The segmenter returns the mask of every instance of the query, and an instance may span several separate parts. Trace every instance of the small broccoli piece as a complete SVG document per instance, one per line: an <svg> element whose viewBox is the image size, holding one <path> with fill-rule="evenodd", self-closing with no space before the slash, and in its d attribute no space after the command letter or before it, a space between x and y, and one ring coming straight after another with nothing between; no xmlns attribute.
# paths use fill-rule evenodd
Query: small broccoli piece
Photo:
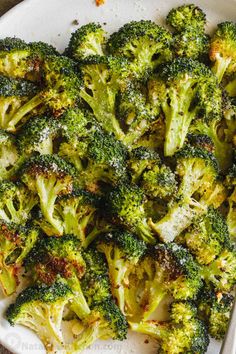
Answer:
<svg viewBox="0 0 236 354"><path fill-rule="evenodd" d="M38 116L28 121L20 131L17 137L17 145L20 153L25 156L29 156L35 154L33 153L38 153L42 155L47 154L53 154L54 148L53 144L54 140L58 136L59 126L57 121L51 117L45 116Z"/></svg>
<svg viewBox="0 0 236 354"><path fill-rule="evenodd" d="M230 78L225 86L225 89L229 96L232 98L236 97L236 79L235 74L231 77ZM236 63L235 66L236 68Z"/></svg>
<svg viewBox="0 0 236 354"><path fill-rule="evenodd" d="M224 249L211 263L207 265L202 267L201 272L202 277L207 284L208 285L213 287L217 291L227 291L225 292L231 291L236 283L236 251L233 246Z"/></svg>
<svg viewBox="0 0 236 354"><path fill-rule="evenodd" d="M33 279L49 285L53 284L59 276L64 279L76 297L72 301L71 299L70 307L80 319L85 317L91 312L81 289L80 280L85 273L86 265L81 253L80 244L77 238L71 235L65 235L60 237L47 237L39 240L25 259L25 264L26 268L32 275Z"/></svg>
<svg viewBox="0 0 236 354"><path fill-rule="evenodd" d="M195 147L199 147L213 153L215 152L215 147L213 142L211 138L207 135L203 134L189 133L187 136L187 144L188 144Z"/></svg>
<svg viewBox="0 0 236 354"><path fill-rule="evenodd" d="M66 57L52 56L48 56L42 65L43 79L45 86L39 93L25 103L15 114L9 125L12 130L27 114L28 114L41 105L48 107L52 110L54 116L59 116L68 108L75 106L79 100L79 93L81 85L81 82L78 75L75 71L75 63L70 59Z"/></svg>
<svg viewBox="0 0 236 354"><path fill-rule="evenodd" d="M144 241L140 240L134 235L126 231L121 230L117 230L107 234L101 238L98 243L98 250L104 253L106 257L109 269L109 273L110 279L112 286L112 293L119 307L123 314L126 314L125 295L124 297L125 289L128 285L128 281L129 275L133 268L137 265L139 261L146 251L147 247Z"/></svg>
<svg viewBox="0 0 236 354"><path fill-rule="evenodd" d="M136 78L147 78L150 73L161 63L171 60L171 49L170 49L172 38L170 32L151 21L145 20L140 21L133 21L124 25L116 32L111 35L107 43L107 48L108 52L115 56L126 57L130 63L129 68L132 74Z"/></svg>
<svg viewBox="0 0 236 354"><path fill-rule="evenodd" d="M193 28L189 28L191 29L186 29L183 31L174 35L173 40L173 49L176 56L181 57L187 57L193 59L197 59L202 61L206 59L209 51L209 44L210 46L209 36L204 33L200 32Z"/></svg>
<svg viewBox="0 0 236 354"><path fill-rule="evenodd" d="M170 314L170 320L163 322L159 322L154 320L144 321L138 323L128 322L133 331L146 334L158 340L160 347L157 353L164 354L170 354L174 353L178 354L183 353L192 353L204 354L207 350L209 343L209 339L206 328L203 322L196 317L196 309L191 302L175 302L171 305Z"/></svg>
<svg viewBox="0 0 236 354"><path fill-rule="evenodd" d="M41 210L46 221L51 225L55 232L54 235L62 235L63 231L62 223L58 216L54 212L56 198L61 195L70 193L72 191L73 179L75 172L72 166L56 155L40 155L38 156L32 157L23 165L21 173L21 178L30 190L39 196Z"/></svg>
<svg viewBox="0 0 236 354"><path fill-rule="evenodd" d="M212 206L217 209L226 198L226 193L222 183L217 181L218 173L218 167L216 159L212 153L199 147L193 147L187 145L176 154L177 162L177 167L176 171L181 180L181 181L175 200L169 204L168 211L164 218L157 222L158 223L149 222L150 225L163 241L168 242L172 241L182 232L191 225L194 220L202 215L206 214L209 206Z"/></svg>
<svg viewBox="0 0 236 354"><path fill-rule="evenodd" d="M89 237L90 233L94 231L93 228L95 228L95 222L96 212L98 208L99 199L93 194L83 190L77 188L72 191L74 192L59 197L55 205L55 213L60 217L62 224L63 229L65 234L72 234L78 237L83 247L88 244L86 238ZM47 229L43 230L47 233Z"/></svg>
<svg viewBox="0 0 236 354"><path fill-rule="evenodd" d="M28 44L22 40L17 38L13 38L7 37L7 38L0 40L0 73L4 75L16 78L25 78L34 81L40 81L40 68L43 61L47 55L59 55L59 54L54 47L45 43L41 42L33 42Z"/></svg>
<svg viewBox="0 0 236 354"><path fill-rule="evenodd" d="M19 183L15 183L8 181L2 181L0 184L0 219L18 224L23 224L31 217L30 213L33 208L38 202L37 197L23 185Z"/></svg>
<svg viewBox="0 0 236 354"><path fill-rule="evenodd" d="M0 222L0 250L1 248L0 257L0 283L4 293L8 296L15 292L18 284L20 283L18 278L19 272L22 268L22 264L24 259L34 245L37 239L39 234L37 229L26 226L20 226L13 223L9 223L2 220Z"/></svg>
<svg viewBox="0 0 236 354"><path fill-rule="evenodd" d="M110 279L109 281L108 267L104 256L93 247L86 249L83 253L83 257L85 261L86 265L86 271L81 281L81 288L89 306L93 307L98 304L110 299L112 298Z"/></svg>
<svg viewBox="0 0 236 354"><path fill-rule="evenodd" d="M110 215L115 223L118 222L126 228L137 235L146 242L151 243L155 243L156 239L152 232L152 231L148 224L144 209L145 197L143 190L137 186L132 184L128 185L126 183L122 182L107 193L106 198L106 207L108 215Z"/></svg>
<svg viewBox="0 0 236 354"><path fill-rule="evenodd" d="M183 146L191 122L197 118L203 118L208 117L209 121L214 116L218 117L221 113L221 91L218 85L216 77L212 73L210 69L203 64L188 58L176 58L173 62L163 65L158 76L151 78L149 83L152 87L152 94L157 97L156 104L160 106L164 114L166 128L165 137L164 152L165 156L171 156Z"/></svg>
<svg viewBox="0 0 236 354"><path fill-rule="evenodd" d="M213 63L212 69L220 81L224 78L222 77L230 75L235 72L236 61L236 57L235 53L236 49L236 27L235 23L231 22L225 22L218 24L216 31L212 38L210 46L210 58Z"/></svg>
<svg viewBox="0 0 236 354"><path fill-rule="evenodd" d="M84 328L82 332L75 341L68 345L66 349L68 353L81 352L89 346L93 344L97 339L104 339L102 340L111 339L122 340L126 339L127 335L128 324L124 316L119 309L112 300L107 299L103 302L99 304L95 305L90 315L86 319L84 324Z"/></svg>
<svg viewBox="0 0 236 354"><path fill-rule="evenodd" d="M72 33L68 47L65 51L65 54L75 60L82 61L88 57L94 55L99 55L103 56L104 54L105 36L105 32L100 24L93 23L89 23L79 28L73 33Z"/></svg>
<svg viewBox="0 0 236 354"><path fill-rule="evenodd" d="M19 164L20 158L16 143L15 137L9 133L6 132L0 129L0 180L4 179L8 179L12 177L15 173Z"/></svg>
<svg viewBox="0 0 236 354"><path fill-rule="evenodd" d="M203 216L190 226L184 236L184 241L191 253L195 256L198 263L206 265L210 263L220 254L223 249L229 245L230 241L228 227L226 221L219 211L211 207L208 210L207 214Z"/></svg>
<svg viewBox="0 0 236 354"><path fill-rule="evenodd" d="M178 33L187 29L193 29L200 32L205 30L204 29L206 24L206 16L204 12L197 6L193 4L189 4L191 5L183 5L176 8L173 8L168 14L166 20L167 24L168 24L174 28Z"/></svg>
<svg viewBox="0 0 236 354"><path fill-rule="evenodd" d="M2 129L14 132L20 126L13 123L15 116L21 108L25 106L30 99L37 93L38 89L34 84L26 80L9 78L0 75L0 125L1 129Z"/></svg>
<svg viewBox="0 0 236 354"><path fill-rule="evenodd" d="M149 124L149 127L145 134L138 139L138 141L134 144L133 148L140 147L145 147L149 149L158 149L162 151L163 151L164 144L165 138L165 123L163 115L160 115L155 121Z"/></svg>
<svg viewBox="0 0 236 354"><path fill-rule="evenodd" d="M198 302L198 306L199 316L207 323L209 334L214 338L218 340L222 340L226 333L228 327L230 316L231 310L233 306L234 297L231 294L218 292L219 293L214 293L211 289L206 289L201 293L200 298Z"/></svg>
<svg viewBox="0 0 236 354"><path fill-rule="evenodd" d="M229 171L226 177L226 183L229 187L231 189L231 193L229 197L228 198L229 208L227 216L227 222L230 234L232 238L232 239L236 239L236 167L235 163Z"/></svg>
<svg viewBox="0 0 236 354"><path fill-rule="evenodd" d="M61 330L61 326L64 308L74 296L69 287L63 281L58 281L49 286L44 284L40 285L35 285L26 289L18 295L15 303L9 306L6 314L7 318L11 325L19 324L27 327L34 331L39 336L48 352L54 352L63 348L63 340Z"/></svg>
<svg viewBox="0 0 236 354"><path fill-rule="evenodd" d="M84 63L80 65L83 81L83 86L80 91L80 95L85 102L90 106L96 118L102 126L105 131L112 133L120 140L124 137L124 133L121 128L118 120L115 115L115 108L116 96L119 91L120 87L125 82L128 75L126 59L109 56L100 56L96 55L88 58Z"/></svg>

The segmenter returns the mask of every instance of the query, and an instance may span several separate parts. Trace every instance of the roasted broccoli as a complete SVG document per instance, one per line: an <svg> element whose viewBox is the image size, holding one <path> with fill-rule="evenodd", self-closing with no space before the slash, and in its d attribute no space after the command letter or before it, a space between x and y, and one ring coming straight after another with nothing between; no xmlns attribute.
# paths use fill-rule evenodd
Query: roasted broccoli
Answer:
<svg viewBox="0 0 236 354"><path fill-rule="evenodd" d="M187 145L176 154L177 162L177 167L176 172L181 180L175 200L170 203L168 212L165 217L156 223L148 222L163 241L168 242L173 241L177 236L193 223L195 219L207 213L208 207L212 206L217 209L226 198L226 192L223 184L219 181L217 181L218 175L218 167L216 159L212 153L199 147L193 147Z"/></svg>
<svg viewBox="0 0 236 354"><path fill-rule="evenodd" d="M235 52L236 48L236 27L235 23L231 22L224 22L219 24L218 25L216 31L212 38L210 46L210 51L209 55L213 65L212 69L220 81L222 81L223 77L233 74L235 72L236 62L236 56Z"/></svg>
<svg viewBox="0 0 236 354"><path fill-rule="evenodd" d="M121 57L126 57L129 62L129 69L134 77L140 79L147 78L148 76L158 65L171 59L171 49L170 49L172 38L170 32L151 21L147 20L143 20L139 21L133 21L126 24L118 30L118 32L113 33L108 40L107 45L107 49L110 54Z"/></svg>
<svg viewBox="0 0 236 354"><path fill-rule="evenodd" d="M82 61L88 57L94 55L99 55L104 56L105 36L105 32L102 28L100 24L93 23L89 23L83 26L82 26L75 31L72 35L70 39L69 45L65 51L65 54L75 60Z"/></svg>
<svg viewBox="0 0 236 354"><path fill-rule="evenodd" d="M211 290L206 288L201 294L198 302L198 306L199 316L207 323L209 334L214 338L218 340L222 340L223 339L228 327L230 316L231 311L233 304L234 299L233 295L226 293L220 293L222 292L215 293Z"/></svg>
<svg viewBox="0 0 236 354"><path fill-rule="evenodd" d="M134 235L126 231L121 230L117 230L103 236L98 242L98 250L104 253L106 257L108 265L109 270L109 274L112 287L112 293L117 303L123 314L126 314L125 288L129 286L129 275L135 266L137 266L139 261L146 251L147 247L144 241L140 240Z"/></svg>
<svg viewBox="0 0 236 354"><path fill-rule="evenodd" d="M40 207L45 219L52 227L55 235L62 235L63 231L62 223L58 216L54 212L56 198L61 195L67 194L73 190L73 177L75 172L72 166L56 155L38 155L40 156L31 157L23 166L21 172L21 179L31 191L38 195L40 202Z"/></svg>
<svg viewBox="0 0 236 354"><path fill-rule="evenodd" d="M207 333L207 329L203 321L199 320L196 315L197 310L191 302L175 302L171 305L170 314L170 320L159 322L154 320L144 321L139 323L129 322L130 327L133 331L149 335L154 338L157 339L160 344L160 348L157 353L164 354L170 354L174 353L178 354L183 353L193 353L204 354L207 350L209 343L209 338Z"/></svg>
<svg viewBox="0 0 236 354"><path fill-rule="evenodd" d="M164 152L165 156L171 156L183 146L191 122L197 118L203 118L208 117L209 121L214 116L218 117L221 112L221 91L218 86L216 77L212 73L210 69L200 62L187 58L176 58L173 62L163 65L159 73L156 77L151 78L149 83L152 87L152 94L157 97L156 104L160 106L164 114L166 128L165 137Z"/></svg>
<svg viewBox="0 0 236 354"><path fill-rule="evenodd" d="M74 295L68 286L63 281L58 281L49 286L44 284L40 285L35 285L26 289L18 295L15 303L9 306L6 314L7 318L11 325L19 324L28 327L36 333L42 341L48 353L63 349L63 338L61 330L61 327L63 315L63 311L65 307L74 297Z"/></svg>
<svg viewBox="0 0 236 354"><path fill-rule="evenodd" d="M231 193L228 199L229 207L229 208L227 216L227 222L230 234L232 238L232 239L236 239L236 165L234 164L227 174L226 181Z"/></svg>
<svg viewBox="0 0 236 354"><path fill-rule="evenodd" d="M49 285L53 284L57 280L58 275L63 278L74 294L75 295L74 299L70 301L70 307L80 319L85 317L91 312L81 289L80 279L83 277L86 269L86 265L81 254L80 243L77 238L71 235L65 235L60 237L47 237L39 240L24 261L27 270L32 274L33 279L42 283Z"/></svg>
<svg viewBox="0 0 236 354"><path fill-rule="evenodd" d="M168 14L166 19L167 23L168 24L174 28L178 33L187 29L194 29L199 32L204 31L204 30L206 23L206 16L204 12L197 6L193 4L189 4L191 5L183 5L176 8L171 9L171 10Z"/></svg>
<svg viewBox="0 0 236 354"><path fill-rule="evenodd" d="M9 133L6 132L2 130L0 130L0 180L10 178L16 173L17 169L20 165L20 155L17 146L15 137Z"/></svg>
<svg viewBox="0 0 236 354"><path fill-rule="evenodd" d="M183 240L184 242L192 254L195 256L198 263L206 265L210 263L220 254L223 249L229 245L230 241L228 227L226 221L219 211L211 207L208 210L207 214L203 216L198 219L190 226L185 234L184 233Z"/></svg>
<svg viewBox="0 0 236 354"><path fill-rule="evenodd" d="M16 224L0 220L0 250L1 248L0 257L0 283L3 290L6 295L10 295L15 292L17 287L19 283L19 273L22 269L24 259L27 255L34 245L38 237L39 233L37 229L27 226L20 226Z"/></svg>

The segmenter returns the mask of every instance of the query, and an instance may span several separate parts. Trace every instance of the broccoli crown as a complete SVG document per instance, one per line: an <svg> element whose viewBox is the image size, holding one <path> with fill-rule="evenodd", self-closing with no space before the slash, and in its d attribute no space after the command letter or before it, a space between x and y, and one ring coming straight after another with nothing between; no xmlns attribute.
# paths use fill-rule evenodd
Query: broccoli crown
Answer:
<svg viewBox="0 0 236 354"><path fill-rule="evenodd" d="M226 21L222 23L218 24L216 31L213 36L211 43L210 57L213 61L218 59L218 56L226 58L231 59L234 65L235 65L235 61L236 59L235 55L236 43L236 27L235 23Z"/></svg>
<svg viewBox="0 0 236 354"><path fill-rule="evenodd" d="M199 147L208 151L214 153L215 148L214 144L212 140L209 136L205 134L189 133L187 136L187 143L192 146Z"/></svg>
<svg viewBox="0 0 236 354"><path fill-rule="evenodd" d="M107 300L101 303L94 306L93 311L98 314L98 315L101 319L101 327L105 326L108 327L108 332L110 332L110 337L114 339L120 340L124 340L127 336L128 324L126 319L120 310L115 304L113 300L109 299L107 299Z"/></svg>
<svg viewBox="0 0 236 354"><path fill-rule="evenodd" d="M30 50L32 51L32 54L38 55L43 58L47 58L46 57L51 55L55 55L59 56L60 55L56 49L51 45L48 44L44 42L39 41L37 42L33 42L29 43Z"/></svg>
<svg viewBox="0 0 236 354"><path fill-rule="evenodd" d="M224 337L227 330L234 299L233 295L226 293L222 293L220 292L216 293L210 289L206 288L201 294L198 303L198 307L199 315L207 324L210 335L214 338L221 341Z"/></svg>
<svg viewBox="0 0 236 354"><path fill-rule="evenodd" d="M107 246L112 245L115 249L119 249L120 255L121 253L121 258L130 260L135 259L139 259L143 256L147 249L147 247L146 243L138 238L133 234L127 231L123 230L114 230L114 231L103 236L100 242L109 245Z"/></svg>
<svg viewBox="0 0 236 354"><path fill-rule="evenodd" d="M92 55L103 55L103 46L105 42L105 32L102 28L100 24L94 23L89 23L83 26L82 26L75 31L71 36L70 40L69 45L65 52L68 56L76 60L82 60Z"/></svg>
<svg viewBox="0 0 236 354"><path fill-rule="evenodd" d="M192 28L188 29L186 29L182 32L176 34L173 38L173 45L174 51L177 56L183 57L187 57L189 58L202 60L206 58L208 54L209 50L210 43L209 36L203 33L199 32L199 30L195 30Z"/></svg>
<svg viewBox="0 0 236 354"><path fill-rule="evenodd" d="M12 37L7 37L5 38L0 40L0 51L6 51L19 50L23 50L28 48L28 46L26 42L18 38Z"/></svg>
<svg viewBox="0 0 236 354"><path fill-rule="evenodd" d="M24 316L24 312L27 312L27 307L32 305L35 303L36 306L38 302L44 303L48 303L48 304L57 302L58 300L72 297L72 293L70 289L64 282L60 281L56 281L56 282L49 286L44 284L37 285L27 288L20 293L17 298L15 303L10 305L8 309L6 314L7 318L11 325L15 325L20 317Z"/></svg>
<svg viewBox="0 0 236 354"><path fill-rule="evenodd" d="M110 284L107 265L104 256L94 248L90 248L83 252L83 257L85 261L87 270L84 275L81 281L81 286L84 294L89 305L93 306L104 301L107 299L111 298L111 293Z"/></svg>
<svg viewBox="0 0 236 354"><path fill-rule="evenodd" d="M176 8L173 8L168 14L166 20L167 24L171 25L174 29L178 32L188 29L194 29L200 31L204 31L204 28L206 24L206 16L204 12L197 6L193 4L188 4L190 5L183 5Z"/></svg>
<svg viewBox="0 0 236 354"><path fill-rule="evenodd" d="M144 77L159 64L164 61L169 60L171 57L170 45L172 41L172 36L167 30L148 20L142 20L140 21L133 21L124 25L124 26L120 28L118 32L113 33L110 37L107 43L107 50L114 55L123 56L131 61L130 69L137 78ZM158 55L158 59L154 58Z"/></svg>
<svg viewBox="0 0 236 354"><path fill-rule="evenodd" d="M131 151L130 156L131 160L137 161L141 160L145 160L152 163L157 163L158 165L161 161L159 154L155 151L141 146L136 148Z"/></svg>
<svg viewBox="0 0 236 354"><path fill-rule="evenodd" d="M38 90L37 86L34 83L21 79L8 78L8 77L0 75L0 96L5 97L18 97L33 96Z"/></svg>
<svg viewBox="0 0 236 354"><path fill-rule="evenodd" d="M59 130L59 125L57 121L51 117L43 116L38 116L28 121L21 130L17 138L17 145L21 153L28 155L34 152L37 152L41 154L53 154L53 141L57 134Z"/></svg>

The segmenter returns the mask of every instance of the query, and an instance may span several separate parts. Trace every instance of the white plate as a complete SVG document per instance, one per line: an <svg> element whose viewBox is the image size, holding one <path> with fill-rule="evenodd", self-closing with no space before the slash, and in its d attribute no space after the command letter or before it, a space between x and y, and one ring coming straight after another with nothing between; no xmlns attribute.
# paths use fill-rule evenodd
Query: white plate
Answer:
<svg viewBox="0 0 236 354"><path fill-rule="evenodd" d="M106 4L100 7L95 7L95 0L26 0L14 8L1 18L0 23L0 35L2 38L6 36L16 36L29 41L33 41L42 40L55 45L59 50L63 50L68 42L71 33L78 27L72 24L74 20L78 20L80 26L92 21L103 23L108 32L115 30L125 23L131 20L150 19L155 20L162 25L164 17L172 7L188 2L190 1L172 0L106 0ZM0 293L0 342L11 351L18 354L41 354L45 353L44 349L41 343L33 333L25 328L19 326L14 328L10 327L3 315L7 305L14 298L4 300ZM126 342L111 341L103 342L98 342L93 346L85 351L86 354L126 354L130 353L139 354L152 354L156 353L156 345L149 342L149 344L144 343L146 336L131 334ZM226 20L231 20L236 21L236 0L228 0L224 1L220 0L192 0L207 13L209 31L216 23ZM212 340L207 354L218 354L220 350L220 344Z"/></svg>

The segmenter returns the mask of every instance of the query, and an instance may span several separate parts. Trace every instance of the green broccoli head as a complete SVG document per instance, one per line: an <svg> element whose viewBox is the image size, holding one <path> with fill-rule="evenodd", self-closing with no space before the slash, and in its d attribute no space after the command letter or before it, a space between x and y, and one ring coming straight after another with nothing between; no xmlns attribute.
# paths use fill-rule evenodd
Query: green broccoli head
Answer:
<svg viewBox="0 0 236 354"><path fill-rule="evenodd" d="M197 118L213 117L219 117L221 113L221 100L222 98L221 91L218 85L216 77L212 74L211 70L203 64L189 58L178 58L173 61L165 65L163 65L158 76L151 78L150 83L152 89L152 93L156 98L156 105L160 106L164 114L166 127L165 136L164 152L165 156L171 156L178 150L183 147L191 122Z"/></svg>
<svg viewBox="0 0 236 354"><path fill-rule="evenodd" d="M167 24L168 24L174 28L177 32L179 32L187 30L195 30L199 32L203 32L206 24L206 16L204 12L197 6L193 4L188 4L190 5L183 5L176 8L173 8L168 14L166 20Z"/></svg>
<svg viewBox="0 0 236 354"><path fill-rule="evenodd" d="M172 40L172 36L167 30L148 20L143 20L139 21L133 21L124 25L116 32L111 35L107 43L107 51L113 55L125 57L131 62L129 67L131 72L134 77L139 79L148 77L149 73L153 71L160 63L167 61L171 59L171 51L170 47Z"/></svg>
<svg viewBox="0 0 236 354"><path fill-rule="evenodd" d="M37 229L26 226L20 226L11 222L7 222L2 220L0 222L0 246L1 250L0 259L0 284L4 292L8 296L15 292L17 287L19 283L19 278L18 280L19 273L22 269L22 264L24 259L27 255L34 245L38 237L39 233Z"/></svg>
<svg viewBox="0 0 236 354"><path fill-rule="evenodd" d="M156 241L153 235L151 230L148 225L147 220L144 209L145 196L143 190L135 185L128 185L125 183L120 183L107 194L106 199L106 205L107 211L111 216L115 222L119 222L121 224L126 228L131 231L139 235L140 238L149 243L155 243Z"/></svg>
<svg viewBox="0 0 236 354"><path fill-rule="evenodd" d="M141 240L134 235L127 231L123 230L115 230L103 236L102 236L98 242L98 250L105 254L107 261L109 270L109 274L112 288L112 293L119 307L124 314L126 313L126 309L125 288L129 286L129 275L133 269L137 265L139 261L146 251L147 247L144 241Z"/></svg>
<svg viewBox="0 0 236 354"><path fill-rule="evenodd" d="M54 211L55 206L55 202L58 196L70 193L73 187L73 179L76 173L73 167L58 156L56 155L38 155L40 156L31 157L23 166L21 172L21 178L31 191L38 195L40 202L40 208L45 219L54 229L56 235L62 235L63 229L61 221Z"/></svg>
<svg viewBox="0 0 236 354"><path fill-rule="evenodd" d="M218 292L216 293L210 289L206 288L201 294L198 302L198 306L199 316L207 323L209 334L214 338L218 340L222 340L226 333L228 327L230 316L231 310L233 306L234 297L231 294Z"/></svg>
<svg viewBox="0 0 236 354"><path fill-rule="evenodd" d="M218 25L216 31L212 38L210 48L210 58L213 63L213 67L212 69L220 81L222 80L224 76L230 75L235 72L236 62L236 57L235 53L236 47L236 27L235 23L231 22L224 22L219 24Z"/></svg>
<svg viewBox="0 0 236 354"><path fill-rule="evenodd" d="M94 248L92 247L87 249L83 253L83 257L85 261L86 265L86 271L81 281L81 287L85 297L89 305L89 306L93 307L97 304L99 304L107 300L111 299L111 295L112 296L107 264L104 256Z"/></svg>
<svg viewBox="0 0 236 354"><path fill-rule="evenodd" d="M17 144L20 153L24 155L29 156L33 155L34 153L38 153L42 155L47 154L53 154L54 150L54 145L53 147L54 140L58 135L59 129L59 125L57 121L51 117L45 116L38 116L28 121L20 131L17 140Z"/></svg>
<svg viewBox="0 0 236 354"><path fill-rule="evenodd" d="M186 57L197 60L205 61L208 55L210 44L210 40L209 36L201 32L197 29L191 28L183 31L174 35L173 40L173 49L176 56L181 57Z"/></svg>
<svg viewBox="0 0 236 354"><path fill-rule="evenodd" d="M186 243L186 245L190 251L197 259L198 263L203 264L209 264L220 254L223 249L229 245L230 241L228 227L226 221L219 211L211 207L210 207L206 215L197 220L189 228L184 236L184 240Z"/></svg>
<svg viewBox="0 0 236 354"><path fill-rule="evenodd" d="M215 147L213 141L208 135L204 134L193 133L189 133L187 136L187 144L195 147L199 147L212 153L215 153Z"/></svg>
<svg viewBox="0 0 236 354"><path fill-rule="evenodd" d="M102 28L100 24L93 23L89 23L79 28L73 33L72 33L68 47L65 52L65 54L75 60L82 61L88 57L94 55L104 55L105 36L105 32Z"/></svg>
<svg viewBox="0 0 236 354"><path fill-rule="evenodd" d="M207 350L209 343L209 339L206 328L203 322L197 319L196 314L196 309L191 302L175 302L171 305L170 312L170 320L159 322L154 320L144 321L138 323L128 322L132 330L137 332L149 335L158 340L160 347L157 353L164 354L172 353L174 347L175 353L195 353L204 354Z"/></svg>
<svg viewBox="0 0 236 354"><path fill-rule="evenodd" d="M64 308L74 296L69 287L63 282L60 280L49 286L44 284L40 285L35 285L26 289L18 295L15 303L9 306L6 314L7 318L11 325L19 324L29 328L35 332L42 341L47 351L61 350L63 347L63 340L61 330L61 326Z"/></svg>
<svg viewBox="0 0 236 354"><path fill-rule="evenodd" d="M236 239L236 221L235 223L236 217L236 165L234 164L233 164L226 177L226 184L228 187L230 191L230 195L228 199L229 208L227 216L227 224L229 229L230 235L233 240Z"/></svg>
<svg viewBox="0 0 236 354"><path fill-rule="evenodd" d="M5 179L11 178L16 172L19 163L20 157L19 152L17 146L15 137L9 133L5 132L4 130L0 130L0 180Z"/></svg>

